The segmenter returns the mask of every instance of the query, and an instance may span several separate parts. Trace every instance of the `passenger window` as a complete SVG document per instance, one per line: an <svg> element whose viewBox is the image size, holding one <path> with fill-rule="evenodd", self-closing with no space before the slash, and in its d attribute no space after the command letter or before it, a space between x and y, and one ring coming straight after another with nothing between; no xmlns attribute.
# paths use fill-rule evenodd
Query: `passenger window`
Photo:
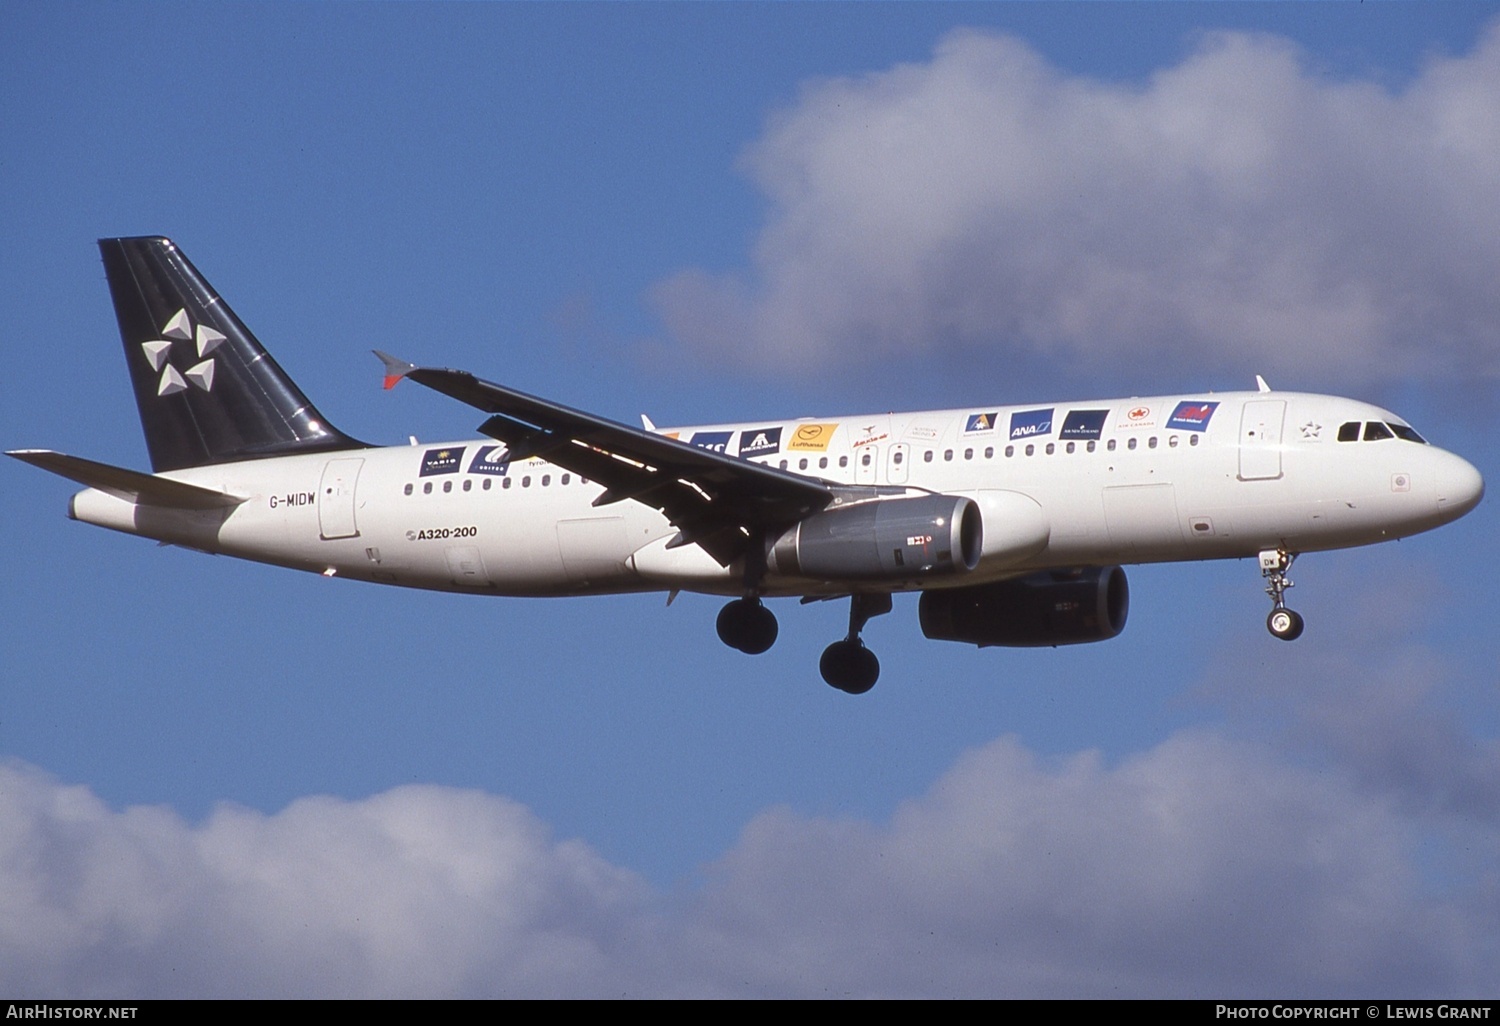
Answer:
<svg viewBox="0 0 1500 1026"><path fill-rule="evenodd" d="M1055 443L1047 443L1045 450L1047 455L1053 455L1055 452Z"/></svg>
<svg viewBox="0 0 1500 1026"><path fill-rule="evenodd" d="M1013 458L1015 450L1013 445L1007 445L1004 454L1006 458Z"/></svg>
<svg viewBox="0 0 1500 1026"><path fill-rule="evenodd" d="M466 493L472 489L472 480L466 478L463 482L462 488Z"/></svg>
<svg viewBox="0 0 1500 1026"><path fill-rule="evenodd" d="M820 469L826 469L828 465L828 457L820 457L818 465Z"/></svg>
<svg viewBox="0 0 1500 1026"><path fill-rule="evenodd" d="M809 462L807 458L800 458L798 465L800 470L806 470L809 466Z"/></svg>
<svg viewBox="0 0 1500 1026"><path fill-rule="evenodd" d="M1116 450L1117 444L1117 440L1112 438L1113 439L1108 440L1106 448L1107 450L1112 452Z"/></svg>
<svg viewBox="0 0 1500 1026"><path fill-rule="evenodd" d="M522 477L521 483L522 488L529 488L531 483L531 477L528 475Z"/></svg>
<svg viewBox="0 0 1500 1026"><path fill-rule="evenodd" d="M867 451L861 456L861 466L866 467L871 466L872 460L871 454Z"/></svg>
<svg viewBox="0 0 1500 1026"><path fill-rule="evenodd" d="M924 462L932 462L933 460L934 454L932 450L926 450L924 453Z"/></svg>
<svg viewBox="0 0 1500 1026"><path fill-rule="evenodd" d="M1199 444L1199 440L1200 436L1196 434L1190 436L1190 440L1189 444L1192 446L1196 446Z"/></svg>
<svg viewBox="0 0 1500 1026"><path fill-rule="evenodd" d="M1155 436L1151 436L1148 440L1148 448L1153 449L1158 448L1158 438Z"/></svg>
<svg viewBox="0 0 1500 1026"><path fill-rule="evenodd" d="M987 447L984 451L984 457L986 460L993 459L994 455L994 447Z"/></svg>
<svg viewBox="0 0 1500 1026"><path fill-rule="evenodd" d="M1025 448L1025 455L1029 457L1034 455L1035 451L1035 446L1032 444L1028 444Z"/></svg>
<svg viewBox="0 0 1500 1026"><path fill-rule="evenodd" d="M550 475L543 475L541 479L541 485L544 487L549 486L551 482L551 478Z"/></svg>
<svg viewBox="0 0 1500 1026"><path fill-rule="evenodd" d="M1359 439L1361 426L1359 422L1346 422L1340 426L1337 437L1338 441L1343 442L1357 441Z"/></svg>
<svg viewBox="0 0 1500 1026"><path fill-rule="evenodd" d="M446 493L451 493L452 487L452 480L443 482L443 491Z"/></svg>
<svg viewBox="0 0 1500 1026"><path fill-rule="evenodd" d="M848 456L841 456L839 459L839 468L847 468L848 464Z"/></svg>
<svg viewBox="0 0 1500 1026"><path fill-rule="evenodd" d="M1364 440L1368 441L1375 440L1383 440L1393 438L1391 431L1381 422L1369 422L1365 424Z"/></svg>
<svg viewBox="0 0 1500 1026"><path fill-rule="evenodd" d="M779 462L779 469L785 470L788 469L788 461L784 459Z"/></svg>
<svg viewBox="0 0 1500 1026"><path fill-rule="evenodd" d="M1086 445L1086 450L1091 453L1096 450L1096 440L1089 440Z"/></svg>
<svg viewBox="0 0 1500 1026"><path fill-rule="evenodd" d="M1076 450L1076 443L1070 441L1066 445L1066 452L1069 454L1073 454Z"/></svg>
<svg viewBox="0 0 1500 1026"><path fill-rule="evenodd" d="M949 449L944 451L944 461L952 461L954 454L953 450Z"/></svg>
<svg viewBox="0 0 1500 1026"><path fill-rule="evenodd" d="M424 482L423 489L423 494L431 494L432 490L432 482Z"/></svg>
<svg viewBox="0 0 1500 1026"><path fill-rule="evenodd" d="M1138 439L1132 435L1127 442L1127 448L1130 450L1135 450L1138 446Z"/></svg>
<svg viewBox="0 0 1500 1026"><path fill-rule="evenodd" d="M409 496L413 494L413 486L411 483L407 483L404 487L404 495Z"/></svg>
<svg viewBox="0 0 1500 1026"><path fill-rule="evenodd" d="M491 490L492 484L492 480L487 477L482 480L482 490Z"/></svg>
<svg viewBox="0 0 1500 1026"><path fill-rule="evenodd" d="M502 479L502 489L509 489L512 485L511 479L507 477L507 478Z"/></svg>
<svg viewBox="0 0 1500 1026"><path fill-rule="evenodd" d="M1169 447L1176 448L1179 444L1179 436L1174 435L1169 437Z"/></svg>
<svg viewBox="0 0 1500 1026"><path fill-rule="evenodd" d="M893 463L898 466L903 463L903 452L898 449L893 455Z"/></svg>
<svg viewBox="0 0 1500 1026"><path fill-rule="evenodd" d="M564 473L561 477L560 484L565 486L570 483L570 474Z"/></svg>
<svg viewBox="0 0 1500 1026"><path fill-rule="evenodd" d="M971 448L969 448L964 451L964 460L972 460L974 450Z"/></svg>

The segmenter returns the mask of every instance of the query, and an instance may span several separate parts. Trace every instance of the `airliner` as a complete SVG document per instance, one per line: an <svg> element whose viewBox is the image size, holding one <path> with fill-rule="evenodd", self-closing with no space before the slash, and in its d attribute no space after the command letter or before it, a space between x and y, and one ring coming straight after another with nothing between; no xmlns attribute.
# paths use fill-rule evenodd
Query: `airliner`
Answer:
<svg viewBox="0 0 1500 1026"><path fill-rule="evenodd" d="M418 366L379 351L387 389L407 379L481 410L480 439L377 448L333 428L170 239L138 236L99 241L152 467L150 475L48 450L15 450L8 455L84 485L67 507L72 519L180 546L366 582L485 595L562 596L651 591L729 596L716 621L722 642L749 655L770 650L779 628L764 599L849 600L849 633L826 648L819 669L829 685L855 695L873 687L880 665L860 636L869 619L891 611L893 593L915 591L924 636L980 646L1051 646L1113 639L1125 626L1130 594L1122 564L1255 557L1273 606L1266 623L1274 638L1295 640L1305 623L1284 601L1292 561L1302 553L1367 545L1434 529L1473 510L1484 494L1482 477L1468 461L1428 443L1400 417L1372 405L1333 396L1274 391L1259 377L1256 390L1022 405L977 404L961 409L662 428L626 425L453 370Z"/></svg>

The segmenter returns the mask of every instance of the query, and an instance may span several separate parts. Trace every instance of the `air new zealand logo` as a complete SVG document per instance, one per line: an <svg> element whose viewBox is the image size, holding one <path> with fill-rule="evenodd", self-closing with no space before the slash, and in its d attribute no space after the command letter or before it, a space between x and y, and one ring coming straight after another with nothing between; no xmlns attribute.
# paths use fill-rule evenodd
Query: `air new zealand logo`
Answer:
<svg viewBox="0 0 1500 1026"><path fill-rule="evenodd" d="M164 396L183 391L191 384L205 391L211 391L216 363L206 356L226 340L226 336L213 329L200 324L195 327L185 309L181 309L162 327L161 338L142 342L141 347L153 370L160 373L158 396ZM181 372L168 360L174 341L195 343L198 362Z"/></svg>

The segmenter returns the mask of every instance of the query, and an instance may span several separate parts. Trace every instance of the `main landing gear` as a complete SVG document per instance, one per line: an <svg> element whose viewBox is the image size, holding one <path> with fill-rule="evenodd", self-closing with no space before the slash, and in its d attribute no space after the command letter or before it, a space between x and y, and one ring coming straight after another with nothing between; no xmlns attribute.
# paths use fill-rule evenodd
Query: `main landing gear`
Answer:
<svg viewBox="0 0 1500 1026"><path fill-rule="evenodd" d="M1280 640L1293 641L1302 635L1305 625L1303 616L1285 606L1284 592L1295 585L1285 576L1297 555L1282 549L1261 551L1259 557L1262 573L1267 582L1266 593L1272 598L1273 608L1267 619L1267 627L1271 634Z"/></svg>
<svg viewBox="0 0 1500 1026"><path fill-rule="evenodd" d="M779 628L774 614L754 594L725 604L718 617L716 625L719 637L727 645L748 654L760 654L770 649L778 636Z"/></svg>
<svg viewBox="0 0 1500 1026"><path fill-rule="evenodd" d="M892 608L891 594L883 593L855 594L851 597L849 632L845 639L832 643L824 652L820 661L820 672L828 684L849 694L863 694L872 688L879 676L879 662L874 653L865 647L859 635L870 618L890 612Z"/></svg>

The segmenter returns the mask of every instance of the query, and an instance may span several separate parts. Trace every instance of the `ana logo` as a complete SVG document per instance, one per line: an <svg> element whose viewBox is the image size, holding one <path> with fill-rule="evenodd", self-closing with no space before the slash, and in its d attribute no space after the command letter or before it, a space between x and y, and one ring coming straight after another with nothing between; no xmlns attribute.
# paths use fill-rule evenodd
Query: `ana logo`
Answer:
<svg viewBox="0 0 1500 1026"><path fill-rule="evenodd" d="M1053 408L1020 412L1011 415L1009 439L1033 437L1050 434L1052 429Z"/></svg>
<svg viewBox="0 0 1500 1026"><path fill-rule="evenodd" d="M171 317L161 331L162 338L149 340L141 344L142 351L153 370L160 373L158 396L164 396L183 391L191 384L205 391L210 391L213 383L215 362L205 357L227 339L222 333L200 324L195 327L184 307ZM191 342L195 344L198 361L184 371L179 371L169 360L174 341Z"/></svg>

